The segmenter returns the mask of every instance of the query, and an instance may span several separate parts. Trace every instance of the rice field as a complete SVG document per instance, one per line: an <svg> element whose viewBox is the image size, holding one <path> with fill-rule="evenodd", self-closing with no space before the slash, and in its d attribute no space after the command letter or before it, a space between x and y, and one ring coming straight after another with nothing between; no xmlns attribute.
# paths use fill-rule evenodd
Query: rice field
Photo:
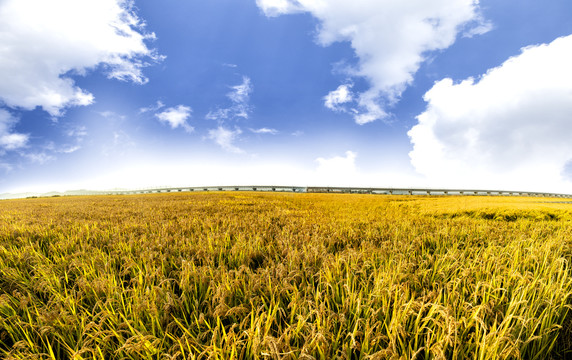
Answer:
<svg viewBox="0 0 572 360"><path fill-rule="evenodd" d="M0 201L0 359L476 359L565 359L572 356L572 272L572 204L558 203L551 199L516 197L445 197L330 194L293 194L223 192L45 198Z"/></svg>

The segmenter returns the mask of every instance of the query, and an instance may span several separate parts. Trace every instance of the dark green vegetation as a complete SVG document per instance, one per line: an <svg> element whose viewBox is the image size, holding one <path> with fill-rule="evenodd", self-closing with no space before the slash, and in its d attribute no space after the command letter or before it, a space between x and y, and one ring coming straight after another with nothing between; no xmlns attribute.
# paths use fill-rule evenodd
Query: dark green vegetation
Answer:
<svg viewBox="0 0 572 360"><path fill-rule="evenodd" d="M33 199L0 201L0 359L230 359L234 358L447 359L540 359L565 358L571 341L572 247L572 205L538 203L535 198L448 197L416 197L344 195L207 193Z"/></svg>

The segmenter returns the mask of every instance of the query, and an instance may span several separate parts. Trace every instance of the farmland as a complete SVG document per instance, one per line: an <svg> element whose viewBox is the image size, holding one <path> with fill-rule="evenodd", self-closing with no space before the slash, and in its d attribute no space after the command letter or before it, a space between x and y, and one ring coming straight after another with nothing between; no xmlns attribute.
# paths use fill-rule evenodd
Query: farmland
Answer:
<svg viewBox="0 0 572 360"><path fill-rule="evenodd" d="M8 200L0 202L0 358L13 359L332 359L564 359L572 348L572 270L572 204L558 203L553 199L518 197L448 197L335 194L295 194L218 192L109 196L91 196Z"/></svg>

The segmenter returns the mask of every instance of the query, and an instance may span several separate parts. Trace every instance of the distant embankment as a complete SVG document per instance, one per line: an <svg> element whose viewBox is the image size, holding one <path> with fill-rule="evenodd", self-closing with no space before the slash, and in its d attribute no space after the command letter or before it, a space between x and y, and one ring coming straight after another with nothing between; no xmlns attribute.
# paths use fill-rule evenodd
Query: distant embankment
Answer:
<svg viewBox="0 0 572 360"><path fill-rule="evenodd" d="M359 194L402 195L435 195L450 196L469 195L476 196L519 196L540 197L563 198L572 198L572 194L565 194L538 192L496 190L445 189L403 188L373 188L351 187L309 187L287 186L207 186L203 187L172 187L130 190L96 191L75 191L63 193L55 193L45 194L41 196L90 195L120 195L177 192L237 191L283 192L300 193L336 193Z"/></svg>

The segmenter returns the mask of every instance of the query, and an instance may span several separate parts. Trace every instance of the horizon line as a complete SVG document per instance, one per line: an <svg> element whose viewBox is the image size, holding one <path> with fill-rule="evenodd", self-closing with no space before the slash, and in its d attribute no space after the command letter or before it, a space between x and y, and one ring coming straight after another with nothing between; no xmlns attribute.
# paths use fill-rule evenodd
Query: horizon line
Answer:
<svg viewBox="0 0 572 360"><path fill-rule="evenodd" d="M333 193L356 194L399 195L451 196L517 196L563 198L572 198L572 194L531 191L476 189L462 189L402 187L367 187L301 186L255 185L235 185L229 186L218 185L214 186L154 187L134 189L92 190L83 189L62 191L9 193L0 194L0 199L13 199L39 197L70 196L109 195L127 195L178 192L212 192L221 191L232 192L237 191L270 192L309 193Z"/></svg>

